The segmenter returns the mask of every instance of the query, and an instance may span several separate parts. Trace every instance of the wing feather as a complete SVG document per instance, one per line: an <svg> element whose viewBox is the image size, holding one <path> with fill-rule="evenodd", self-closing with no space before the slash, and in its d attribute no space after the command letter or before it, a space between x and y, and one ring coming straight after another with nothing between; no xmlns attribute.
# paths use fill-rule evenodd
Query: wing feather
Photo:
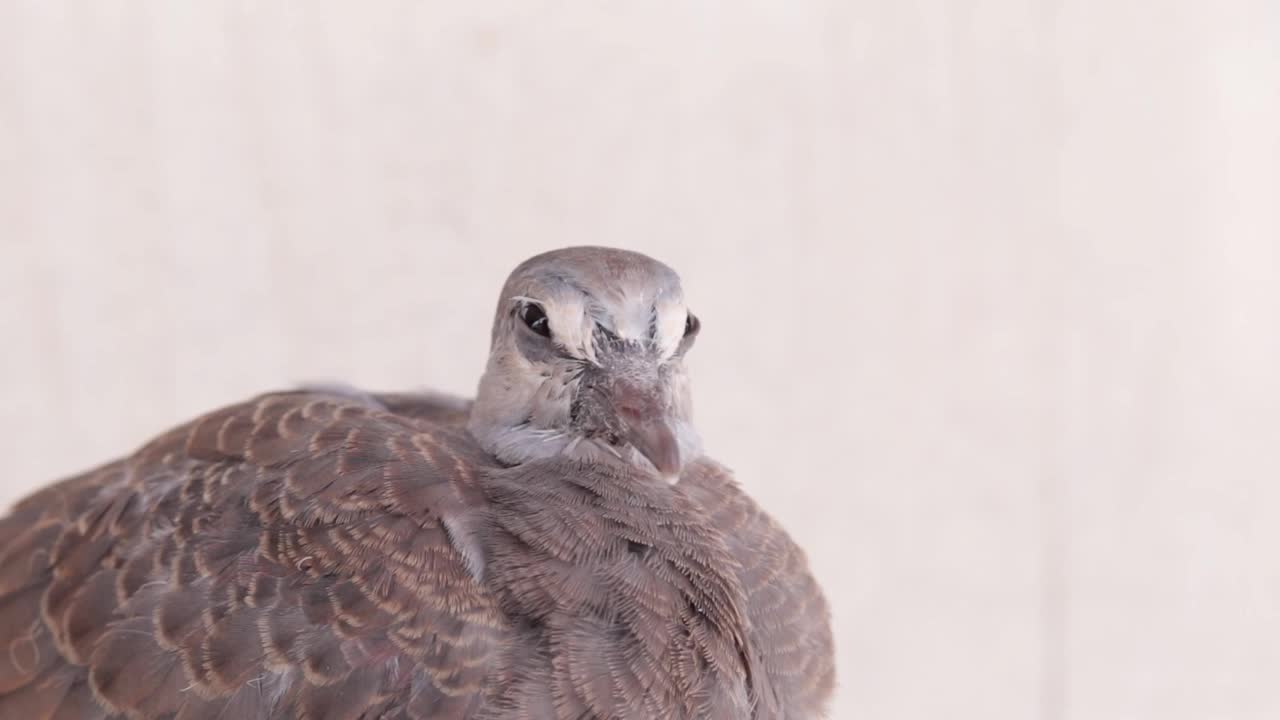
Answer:
<svg viewBox="0 0 1280 720"><path fill-rule="evenodd" d="M686 471L680 484L708 512L710 521L724 533L746 596L754 652L761 671L755 680L758 718L822 717L835 685L834 655L828 604L810 571L804 554L779 525L742 491L726 468L706 459Z"/></svg>
<svg viewBox="0 0 1280 720"><path fill-rule="evenodd" d="M0 652L0 716L100 718L358 718L397 713L405 717L461 718L480 704L483 681L506 630L506 621L451 539L446 523L467 524L477 511L476 471L486 462L460 430L417 417L398 417L375 404L315 393L285 393L218 410L161 436L131 457L50 487L22 501L0 525L0 638L10 638L8 652Z"/></svg>
<svg viewBox="0 0 1280 720"><path fill-rule="evenodd" d="M820 715L833 683L828 610L800 551L715 463L700 461L673 487L620 468L557 459L508 468L494 466L464 433L466 404L421 395L299 392L269 395L208 414L158 437L130 457L53 485L23 500L0 523L0 690L0 716L45 720L264 718L441 720L469 718L806 718Z"/></svg>

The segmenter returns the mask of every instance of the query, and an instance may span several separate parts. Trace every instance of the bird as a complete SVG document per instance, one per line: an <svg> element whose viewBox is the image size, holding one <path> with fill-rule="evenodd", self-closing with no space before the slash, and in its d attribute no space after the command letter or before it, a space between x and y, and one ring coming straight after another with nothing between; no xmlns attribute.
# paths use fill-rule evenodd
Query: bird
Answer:
<svg viewBox="0 0 1280 720"><path fill-rule="evenodd" d="M27 720L173 719L458 720L798 719L824 718L835 681L829 606L799 546L743 490L729 469L706 455L692 419L691 388L685 360L701 330L674 269L639 252L602 247L572 247L545 252L520 263L502 287L492 326L490 352L473 401L431 392L377 393L344 386L307 386L265 394L202 415L157 436L127 456L50 485L16 503L0 523L0 717Z"/></svg>

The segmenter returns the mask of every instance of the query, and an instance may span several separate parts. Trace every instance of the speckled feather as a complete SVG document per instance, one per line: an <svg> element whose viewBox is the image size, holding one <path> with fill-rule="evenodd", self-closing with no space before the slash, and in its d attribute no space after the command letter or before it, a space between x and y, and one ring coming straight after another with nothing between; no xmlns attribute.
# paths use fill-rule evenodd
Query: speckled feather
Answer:
<svg viewBox="0 0 1280 720"><path fill-rule="evenodd" d="M815 717L832 684L827 609L796 546L712 462L698 461L677 486L569 460L504 468L487 459L459 427L466 411L415 403L411 396L391 396L383 403L335 395L285 392L217 411L163 435L129 458L49 487L20 502L0 526L0 717L53 718L756 718Z"/></svg>

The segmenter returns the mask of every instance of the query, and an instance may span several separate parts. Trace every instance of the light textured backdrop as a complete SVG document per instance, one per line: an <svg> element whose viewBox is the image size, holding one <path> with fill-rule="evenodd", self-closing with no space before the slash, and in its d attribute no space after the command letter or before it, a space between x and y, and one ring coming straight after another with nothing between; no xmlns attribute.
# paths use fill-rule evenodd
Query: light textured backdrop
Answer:
<svg viewBox="0 0 1280 720"><path fill-rule="evenodd" d="M599 243L645 250L679 268L706 328L694 358L697 410L710 447L805 545L834 605L841 679L835 719L1243 720L1280 717L1280 5L1272 1L831 0L807 2L223 2L0 0L0 400L1 500L127 451L156 431L214 406L301 381L335 378L374 388L436 387L469 394L482 366L492 305L505 273L525 256L557 245Z"/></svg>

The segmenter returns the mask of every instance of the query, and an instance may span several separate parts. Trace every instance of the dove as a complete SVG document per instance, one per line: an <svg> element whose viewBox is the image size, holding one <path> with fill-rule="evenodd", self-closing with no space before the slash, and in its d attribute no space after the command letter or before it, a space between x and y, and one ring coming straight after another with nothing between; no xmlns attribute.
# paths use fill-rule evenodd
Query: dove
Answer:
<svg viewBox="0 0 1280 720"><path fill-rule="evenodd" d="M517 266L500 292L491 333L491 350L473 401L432 393L377 393L335 386L272 392L207 413L157 436L130 455L45 487L17 503L0 522L0 717L42 720L269 718L495 720L823 718L835 681L829 607L801 549L741 488L727 468L706 455L694 424L686 359L700 332L675 271L639 252L577 246L540 254Z"/></svg>

